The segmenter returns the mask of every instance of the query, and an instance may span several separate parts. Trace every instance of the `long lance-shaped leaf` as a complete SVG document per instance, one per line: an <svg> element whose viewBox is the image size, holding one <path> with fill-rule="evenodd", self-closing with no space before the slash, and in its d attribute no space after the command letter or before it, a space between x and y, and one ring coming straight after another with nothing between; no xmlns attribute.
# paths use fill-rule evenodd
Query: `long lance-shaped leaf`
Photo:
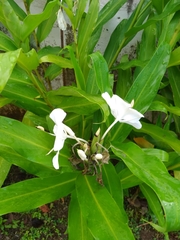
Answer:
<svg viewBox="0 0 180 240"><path fill-rule="evenodd" d="M161 14L157 15L145 22L145 23L138 26L136 26L129 30L126 34L127 37L132 35L145 28L146 27L150 26L152 24L157 23L155 22L160 21L166 18L171 14L179 10L180 9L180 5L178 1L176 0L172 0L174 1L169 1L167 5L165 6L164 10Z"/></svg>
<svg viewBox="0 0 180 240"><path fill-rule="evenodd" d="M72 24L74 25L74 29L78 29L77 28L82 18L82 16L84 12L88 1L86 0L82 0L84 1L79 1L78 4L78 6L76 14L74 17L74 20Z"/></svg>
<svg viewBox="0 0 180 240"><path fill-rule="evenodd" d="M47 155L48 152L53 148L54 138L53 136L45 132L26 125L18 121L4 117L0 117L0 140L1 144L8 146L9 146L20 155L30 161L41 164L47 167L52 167L52 159L54 155L54 153ZM68 161L68 157L66 156L71 156L67 147L64 147L61 152L60 157L60 159L64 158L66 159L61 161Z"/></svg>
<svg viewBox="0 0 180 240"><path fill-rule="evenodd" d="M54 8L58 3L58 0L52 0L54 1L50 1L46 6L43 12L39 14L31 15L31 14L26 17L23 22L23 24L20 29L20 34L19 36L22 41L24 41L38 26L42 22L50 17L52 12Z"/></svg>
<svg viewBox="0 0 180 240"><path fill-rule="evenodd" d="M73 50L71 46L67 46L67 50L68 49L70 54L71 62L73 66L75 74L77 87L80 89L84 90L85 88L85 79L81 68L80 67L80 66L76 58Z"/></svg>
<svg viewBox="0 0 180 240"><path fill-rule="evenodd" d="M120 183L118 175L112 163L107 164L109 165L104 165L103 168L103 172L102 177L103 175L103 182L106 187L107 188L111 195L114 199L119 207L119 208L121 212L121 218L125 220L122 221L127 222L127 218L123 205L123 193L121 183Z"/></svg>
<svg viewBox="0 0 180 240"><path fill-rule="evenodd" d="M69 87L71 86L67 87L61 87L60 89L48 92L47 96L48 96L49 101L55 106L63 108L65 111L72 112L79 114L88 115L93 113L99 109L103 111L104 116L105 120L108 116L109 112L108 108L103 99L99 96L88 94L84 91L75 87Z"/></svg>
<svg viewBox="0 0 180 240"><path fill-rule="evenodd" d="M53 63L63 68L71 68L69 69L73 68L73 65L70 60L67 59L60 56L57 56L52 54L48 54L43 56L42 56L39 61L41 62L39 63L48 62Z"/></svg>
<svg viewBox="0 0 180 240"><path fill-rule="evenodd" d="M160 226L164 226L165 225L164 212L163 212L161 204L157 196L151 188L145 184L142 184L141 183L140 188L143 194L146 198L148 202L148 204L151 209L157 218L158 220L158 222Z"/></svg>
<svg viewBox="0 0 180 240"><path fill-rule="evenodd" d="M141 0L138 5L136 9L132 14L128 20L126 19L125 19L118 24L118 25L111 36L110 40L108 44L104 53L104 56L106 60L109 67L111 68L123 46L129 42L132 38L127 39L125 36L125 34L138 20L138 15L140 15L140 13L144 0ZM139 20L140 23L142 23L147 16L149 12L147 11L145 11L142 15L141 13L141 17Z"/></svg>
<svg viewBox="0 0 180 240"><path fill-rule="evenodd" d="M8 174L11 167L11 163L10 163L7 161L1 156L0 157L0 170L1 168L0 177L0 187L2 186Z"/></svg>
<svg viewBox="0 0 180 240"><path fill-rule="evenodd" d="M21 51L21 49L18 49L18 50L10 52L5 53L1 53L0 56L0 74L1 78L0 83L0 93L3 90L7 82L8 81L13 70L15 65L16 65L18 59Z"/></svg>
<svg viewBox="0 0 180 240"><path fill-rule="evenodd" d="M11 165L12 164L18 166L22 169L23 169L27 172L35 176L37 176L43 178L45 177L58 175L61 173L50 166L46 166L42 164L34 162L28 159L23 157L15 151L10 147L5 145L0 144L0 156L3 157L7 164L4 164L6 163L2 162L3 165L0 164L1 168L0 173L0 180L2 176L3 175L6 168L6 165ZM67 153L67 157L61 157L60 164L62 169L62 167L63 167L69 170L72 168L71 165L70 161L67 161L68 157L68 151Z"/></svg>
<svg viewBox="0 0 180 240"><path fill-rule="evenodd" d="M82 26L80 27L78 37L78 42L77 40L78 46L78 51L79 55L84 57L86 52L87 46L87 44L95 26L96 21L98 16L99 5L99 1L97 0L93 0L95 1L91 1L89 8ZM83 64L84 59L85 58L79 60L82 61Z"/></svg>
<svg viewBox="0 0 180 240"><path fill-rule="evenodd" d="M162 227L164 227L165 231L174 231L180 229L180 222L179 213L180 199L179 197L180 193L180 182L176 179L170 176L165 166L159 159L154 156L150 156L144 153L142 149L135 144L131 142L124 144L119 144L118 142L114 142L111 148L115 155L121 158L133 174L136 176L149 186L155 192L159 199L164 210L165 214L166 225Z"/></svg>
<svg viewBox="0 0 180 240"><path fill-rule="evenodd" d="M107 92L111 93L111 91L113 83L110 81L109 72L108 66L106 61L100 53L101 52L97 52L92 54L91 53L90 57L92 61L92 68L94 80L95 81L97 86L101 93ZM88 79L91 80L91 84L90 82L89 84L93 85L93 79Z"/></svg>
<svg viewBox="0 0 180 240"><path fill-rule="evenodd" d="M4 33L2 32L0 32L0 50L11 51L13 51L17 49L17 48L13 40Z"/></svg>
<svg viewBox="0 0 180 240"><path fill-rule="evenodd" d="M71 199L69 208L68 213L68 239L71 240L77 239L80 240L92 240L94 239L91 234L87 226L87 221L82 214L81 210L79 206L79 203L77 198L76 191L74 191L71 195Z"/></svg>
<svg viewBox="0 0 180 240"><path fill-rule="evenodd" d="M126 1L127 0L118 0L120 1L114 0L110 0L101 10L98 16L98 18L95 29L94 31L98 30L100 28L109 20L114 16L123 5Z"/></svg>
<svg viewBox="0 0 180 240"><path fill-rule="evenodd" d="M52 9L50 17L46 20L41 23L38 27L37 32L37 38L39 42L39 43L43 41L49 34L51 31L53 27L53 25L57 18L57 15L56 15L59 9L59 5L57 3L53 9Z"/></svg>
<svg viewBox="0 0 180 240"><path fill-rule="evenodd" d="M50 111L50 109L44 101L40 98L38 98L39 94L37 90L33 85L29 77L26 72L19 68L15 67L6 85L1 94L5 97L16 101L15 104L38 115L44 116L48 114Z"/></svg>
<svg viewBox="0 0 180 240"><path fill-rule="evenodd" d="M62 197L66 196L71 193L74 188L74 184L77 174L69 173L65 173L58 176L43 178L42 179L36 178L20 182L0 189L0 215L2 215L11 212L18 212L27 211L58 199Z"/></svg>
<svg viewBox="0 0 180 240"><path fill-rule="evenodd" d="M146 123L142 123L142 128L139 130L137 131L141 132L149 134L149 135L155 139L168 145L175 151L178 153L180 153L180 140L177 139L175 135L171 132L167 130L161 129L160 127L150 124Z"/></svg>
<svg viewBox="0 0 180 240"><path fill-rule="evenodd" d="M15 11L8 1L0 1L0 21L11 33L13 37L19 39L19 34L21 27L21 22Z"/></svg>
<svg viewBox="0 0 180 240"><path fill-rule="evenodd" d="M148 109L157 93L158 90L160 85L161 80L164 75L169 61L170 53L170 47L168 44L164 43L159 46L153 56L148 63L139 74L135 80L126 97L127 102L131 102L133 98L135 102L135 104L134 108L143 113ZM112 141L116 139L123 141L127 136L132 128L128 125L117 123L113 130L112 139Z"/></svg>
<svg viewBox="0 0 180 240"><path fill-rule="evenodd" d="M87 223L91 233L95 239L114 239L112 240L126 239L130 240L134 238L130 230L127 225L121 217L120 209L106 188L100 185L93 176L87 176L79 175L76 182L76 187L80 208L84 216L87 220Z"/></svg>

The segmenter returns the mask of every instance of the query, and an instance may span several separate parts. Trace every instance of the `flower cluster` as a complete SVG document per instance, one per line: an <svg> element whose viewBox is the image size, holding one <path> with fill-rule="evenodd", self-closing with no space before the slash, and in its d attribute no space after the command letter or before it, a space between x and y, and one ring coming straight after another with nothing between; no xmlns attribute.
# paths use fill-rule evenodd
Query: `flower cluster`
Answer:
<svg viewBox="0 0 180 240"><path fill-rule="evenodd" d="M108 163L109 158L109 154L107 154L108 150L104 148L100 143L101 149L104 149L102 153L98 152L88 153L90 147L88 142L86 140L76 137L75 133L73 132L71 128L64 124L63 121L66 117L66 113L62 109L58 108L53 110L50 114L50 118L52 119L55 124L53 130L55 138L54 145L48 154L53 151L57 152L53 158L52 162L55 169L59 169L59 163L58 159L60 150L63 148L65 140L68 138L73 139L77 142L75 145L80 146L80 149L77 149L77 154L81 161L86 161L91 160L96 161L99 165L99 160L102 163ZM139 120L143 115L136 110L132 108L134 104L134 100L130 104L126 102L117 95L110 96L106 91L102 96L109 106L112 114L115 118L115 120L109 127L105 132L100 140L101 143L102 141L113 126L118 122L125 123L130 125L138 129L142 126Z"/></svg>

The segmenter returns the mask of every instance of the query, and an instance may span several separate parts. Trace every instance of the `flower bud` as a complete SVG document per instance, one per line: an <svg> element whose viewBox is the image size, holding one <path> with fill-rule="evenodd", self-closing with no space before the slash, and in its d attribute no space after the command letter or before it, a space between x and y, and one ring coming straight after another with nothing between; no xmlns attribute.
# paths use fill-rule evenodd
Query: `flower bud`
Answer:
<svg viewBox="0 0 180 240"><path fill-rule="evenodd" d="M61 9L60 8L57 14L57 20L59 28L63 31L65 31L67 28L67 24L64 17L63 13Z"/></svg>
<svg viewBox="0 0 180 240"><path fill-rule="evenodd" d="M77 153L81 160L86 161L88 160L86 155L84 151L80 149L77 149Z"/></svg>
<svg viewBox="0 0 180 240"><path fill-rule="evenodd" d="M95 155L95 159L98 160L102 160L103 156L102 154L98 153Z"/></svg>

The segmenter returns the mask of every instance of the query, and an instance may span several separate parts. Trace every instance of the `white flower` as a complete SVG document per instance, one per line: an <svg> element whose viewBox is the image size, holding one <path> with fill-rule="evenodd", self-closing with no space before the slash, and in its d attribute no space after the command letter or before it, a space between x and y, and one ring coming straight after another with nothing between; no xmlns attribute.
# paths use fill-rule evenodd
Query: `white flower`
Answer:
<svg viewBox="0 0 180 240"><path fill-rule="evenodd" d="M102 94L102 96L105 100L109 106L111 110L112 115L116 118L117 121L131 125L137 129L140 129L142 126L139 120L140 120L141 117L145 117L143 115L136 110L132 108L134 104L134 99L130 104L126 102L118 96L117 95L113 95L111 98L110 95L106 92Z"/></svg>
<svg viewBox="0 0 180 240"><path fill-rule="evenodd" d="M55 140L53 148L48 154L54 150L54 151L58 151L57 152L53 159L53 165L55 169L59 169L59 165L58 161L59 151L63 148L65 140L68 138L77 139L74 132L67 126L62 122L66 116L66 114L62 109L58 108L56 109L54 109L50 114L50 118L54 121L55 125L54 124L53 132L55 136Z"/></svg>
<svg viewBox="0 0 180 240"><path fill-rule="evenodd" d="M87 161L88 160L86 155L84 151L80 149L77 149L78 156L82 159L80 160Z"/></svg>
<svg viewBox="0 0 180 240"><path fill-rule="evenodd" d="M62 11L61 8L58 10L57 16L57 20L59 28L63 31L65 31L67 28L67 23L66 22Z"/></svg>

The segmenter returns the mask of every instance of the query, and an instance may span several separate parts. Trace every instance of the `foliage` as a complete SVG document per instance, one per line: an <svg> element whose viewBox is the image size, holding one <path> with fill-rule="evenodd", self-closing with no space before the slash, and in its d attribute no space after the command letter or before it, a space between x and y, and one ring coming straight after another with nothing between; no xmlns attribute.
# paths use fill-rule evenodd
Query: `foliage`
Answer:
<svg viewBox="0 0 180 240"><path fill-rule="evenodd" d="M168 240L168 232L180 230L179 208L180 204L179 192L180 148L180 142L178 138L180 133L180 119L179 44L180 34L179 15L180 3L176 0L141 0L129 18L121 21L112 34L104 53L94 51L102 30L103 25L113 17L126 1L122 0L111 0L99 11L99 0L88 1L82 0L76 1L66 0L61 3L57 0L48 1L42 13L34 15L30 13L30 6L33 1L25 0L26 13L12 0L2 0L0 4L0 21L10 34L0 33L0 72L1 76L0 85L0 107L10 103L27 110L22 122L12 119L0 116L0 186L0 215L12 212L20 212L32 209L71 194L68 224L69 239L135 239L128 225L128 219L123 206L123 190L138 185L156 219L150 223L156 230L162 232ZM85 139L90 147L90 162L83 162L76 152L78 146L84 150L85 144L74 145L74 140L68 138L59 154L60 170L55 170L52 164L53 152L46 154L53 148L54 138L52 134L54 124L48 116L54 108L60 108L68 113L64 123L73 129L77 137ZM138 130L125 123L117 123L104 139L100 139L113 121L109 108L101 95L103 92L113 93L130 102L134 99L134 108L146 116L152 116L141 119L142 128ZM49 34L56 19L56 14L60 7L67 15L71 24L74 41L65 47L40 47L42 42ZM12 164L18 166L27 172L34 175L33 179L23 181L7 186L2 186ZM140 30L142 30L142 39L137 48L137 55L135 59L129 61L127 56L123 56L118 64L118 56L121 51ZM72 86L63 86L56 90L51 89L51 80L67 69L73 69L75 76L75 81ZM101 160L94 158L98 152L103 155ZM118 77L114 80L112 74L115 70ZM35 128L42 125L46 131ZM96 134L99 127L101 131Z"/></svg>

